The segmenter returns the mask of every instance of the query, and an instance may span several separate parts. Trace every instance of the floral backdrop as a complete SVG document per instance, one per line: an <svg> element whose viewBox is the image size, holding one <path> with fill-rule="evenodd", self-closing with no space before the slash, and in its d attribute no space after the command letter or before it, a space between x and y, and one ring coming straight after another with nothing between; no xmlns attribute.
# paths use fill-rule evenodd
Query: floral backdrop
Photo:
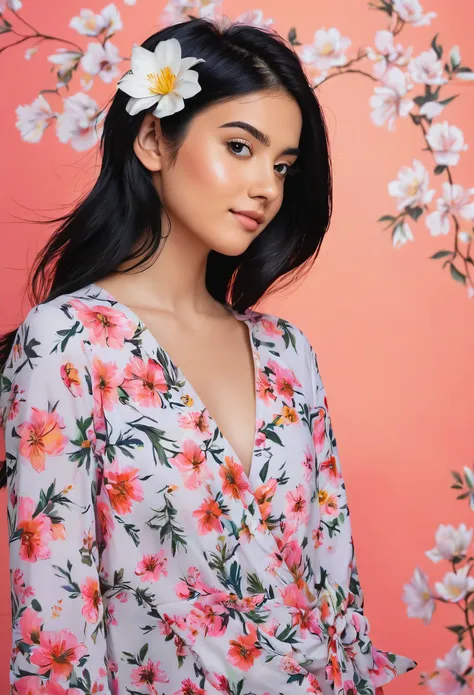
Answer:
<svg viewBox="0 0 474 695"><path fill-rule="evenodd" d="M381 129L388 140L405 121L413 128L411 156L405 161L393 161L393 172L386 182L389 203L370 200L373 217L395 254L407 254L418 236L429 235L436 240L436 248L422 263L430 261L444 271L445 283L455 280L459 303L474 298L474 181L458 175L459 163L470 154L463 129L449 113L452 102L461 99L472 114L474 73L465 58L470 47L446 42L443 38L443 24L437 12L415 0L373 0L365 4L365 11L377 16L377 28L369 45L361 45L356 34L350 36L335 26L313 26L311 41L300 40L301 29L290 22L276 29L294 46L320 99L324 99L326 84L336 78L368 80L373 88L366 102L366 118L373 128ZM62 34L48 30L48 15L42 17L41 25L31 18L30 0L9 0L0 7L0 59L5 67L11 59L18 76L28 74L28 66L22 62L47 61L50 69L44 83L31 85L31 99L4 116L15 120L17 136L27 143L47 147L48 138L52 137L79 154L94 149L100 137L106 102L121 75L127 70L131 45L126 52L118 38L124 29L123 8L135 6L135 0L126 0L90 10L77 0L69 2L70 19ZM472 515L474 508L474 470L468 460L457 461L457 470L443 469L447 494L454 495L464 507L466 523L440 523L433 527L434 546L423 553L433 563L443 563L445 571L441 581L434 581L417 565L400 590L400 607L408 618L424 622L427 640L436 619L435 608L443 603L442 623L451 635L450 649L434 654L432 662L419 664L418 686L440 695L466 695L474 692L474 577L470 575L474 565ZM198 17L210 17L224 24L230 20L268 27L276 26L273 18L263 9L254 8L230 14L223 0L171 0L167 3L156 3L157 28ZM415 30L421 31L423 49L416 48L411 41ZM445 1L445 11L448 15L451 4ZM137 0L136 12L141 4L150 0Z"/></svg>

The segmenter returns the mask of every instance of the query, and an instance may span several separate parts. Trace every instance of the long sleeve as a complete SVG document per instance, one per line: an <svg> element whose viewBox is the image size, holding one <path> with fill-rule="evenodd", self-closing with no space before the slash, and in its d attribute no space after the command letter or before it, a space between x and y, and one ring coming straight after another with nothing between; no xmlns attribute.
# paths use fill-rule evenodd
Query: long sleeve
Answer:
<svg viewBox="0 0 474 695"><path fill-rule="evenodd" d="M57 692L98 692L108 695L103 609L99 578L99 557L96 535L95 497L100 459L97 455L97 433L94 428L94 415L99 411L91 392L91 372L78 325L62 324L63 312L45 305L31 310L17 333L16 341L2 376L0 420L4 427L7 473L8 503L7 508L10 555L12 621L13 621L10 678L13 693L40 692L43 683L57 683Z"/></svg>
<svg viewBox="0 0 474 695"><path fill-rule="evenodd" d="M364 596L357 569L350 517L344 480L336 440L331 421L325 389L321 377L315 352L310 345L309 354L312 388L311 419L316 467L316 483L320 514L320 524L314 539L320 572L317 587L328 600L322 614L326 616L328 633L330 637L326 674L332 686L330 692L349 692L351 685L356 692L363 692L367 695L378 695L382 692L381 687L397 676L414 669L417 663L409 658L377 649L372 644L369 634L369 623L364 614Z"/></svg>

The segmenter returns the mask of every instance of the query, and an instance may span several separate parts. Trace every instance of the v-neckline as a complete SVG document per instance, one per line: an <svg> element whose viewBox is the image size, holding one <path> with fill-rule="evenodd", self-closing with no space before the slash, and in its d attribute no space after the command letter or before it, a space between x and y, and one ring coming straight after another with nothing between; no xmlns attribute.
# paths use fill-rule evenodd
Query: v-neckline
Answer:
<svg viewBox="0 0 474 695"><path fill-rule="evenodd" d="M98 293L108 297L114 305L122 308L123 313L127 314L134 322L142 327L142 335L147 334L152 341L166 357L181 378L192 392L200 405L200 409L204 409L207 413L215 428L229 449L234 460L238 461L242 468L242 474L250 489L252 496L254 496L254 489L251 482L254 475L255 461L255 444L259 419L258 377L259 357L255 344L253 330L254 324L248 316L238 311L228 304L223 304L224 308L230 312L238 321L243 321L247 325L254 370L254 386L253 390L255 419L254 423L253 446L249 471L246 472L240 458L229 440L224 434L221 428L196 389L181 368L173 359L146 324L134 310L124 303L120 301L106 289L95 283L89 283L89 287Z"/></svg>

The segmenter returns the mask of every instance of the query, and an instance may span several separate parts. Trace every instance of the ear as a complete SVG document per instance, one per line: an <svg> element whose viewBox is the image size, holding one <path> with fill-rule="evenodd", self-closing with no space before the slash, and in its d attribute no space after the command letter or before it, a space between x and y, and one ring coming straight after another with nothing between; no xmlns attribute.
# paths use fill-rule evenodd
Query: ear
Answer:
<svg viewBox="0 0 474 695"><path fill-rule="evenodd" d="M162 136L159 119L150 113L145 116L135 139L133 146L134 152L145 168L151 171L160 171L163 165L163 160L162 147L160 150L160 140Z"/></svg>

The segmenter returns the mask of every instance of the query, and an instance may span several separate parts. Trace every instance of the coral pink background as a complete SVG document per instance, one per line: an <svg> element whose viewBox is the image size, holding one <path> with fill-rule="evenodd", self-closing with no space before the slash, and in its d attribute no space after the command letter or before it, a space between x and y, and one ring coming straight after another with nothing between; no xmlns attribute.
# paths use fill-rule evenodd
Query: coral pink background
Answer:
<svg viewBox="0 0 474 695"><path fill-rule="evenodd" d="M374 83L360 75L346 75L332 79L318 91L329 123L335 174L335 212L332 226L313 271L293 293L273 298L261 307L294 321L310 338L318 354L346 480L361 582L366 594L366 609L375 645L418 660L418 668L385 687L388 694L414 693L420 671L433 671L435 658L443 656L456 641L444 626L459 622L456 607L438 606L431 626L407 617L401 593L417 565L429 573L432 583L450 569L445 562L434 565L423 553L434 546L434 533L440 524L470 522L467 503L455 501L450 471L472 463L474 300L468 301L465 288L452 280L440 261L428 260L435 251L452 246L452 237L431 238L423 220L411 224L416 240L396 251L376 218L395 212L394 202L387 193L387 182L395 178L399 168L418 157L432 173L432 158L423 148L420 131L407 119L399 120L394 134L371 124L368 103ZM96 173L97 150L79 153L59 143L51 128L37 145L23 143L15 126L16 105L31 103L40 89L55 85L45 57L62 44L47 43L28 63L24 58L25 45L2 54L2 125L0 141L3 162L0 190L0 332L19 323L29 307L23 293L26 271L49 232L24 222L20 218L60 213L88 188ZM372 45L376 30L386 27L386 15L368 10L365 1L261 0L249 5L240 0L224 0L225 12L231 19L246 10L259 8L275 21L274 28L286 37L289 28L295 26L301 43L311 43L315 29L334 26L354 41L351 50ZM430 27L404 29L402 43L426 51L436 31L446 52L457 43L464 63L474 68L472 33L474 5L463 0L423 0L424 10L439 13ZM78 36L67 25L83 6L100 12L106 1L24 0L24 16L43 32L73 39ZM462 129L469 147L454 170L456 183L472 187L474 138L473 111L474 83L459 82L448 92L461 94L442 115ZM158 29L162 2L139 0L133 8L117 1L125 27L112 40L126 56L132 45ZM10 631L5 494L2 490L0 524L0 692L7 692ZM96 84L92 97L108 98L111 86ZM440 178L430 175L432 185L440 192ZM77 76L70 93L81 90Z"/></svg>

